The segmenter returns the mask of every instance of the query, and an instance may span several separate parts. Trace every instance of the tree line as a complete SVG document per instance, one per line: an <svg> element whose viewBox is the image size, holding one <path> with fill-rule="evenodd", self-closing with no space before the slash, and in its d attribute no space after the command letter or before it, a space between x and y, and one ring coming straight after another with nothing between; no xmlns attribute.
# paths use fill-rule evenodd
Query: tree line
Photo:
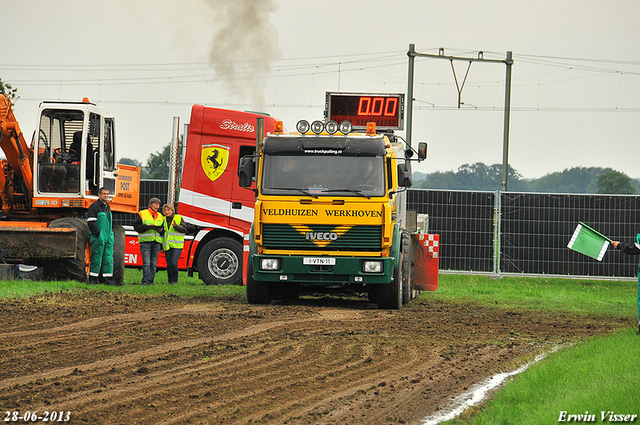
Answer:
<svg viewBox="0 0 640 425"><path fill-rule="evenodd" d="M171 144L169 143L160 150L149 155L145 164L142 164L139 160L128 158L122 158L118 161L120 164L137 166L141 168L141 179L146 179L169 180L169 170L171 154ZM181 135L178 148L178 172L181 173L182 160L181 156L182 152L182 144L183 138Z"/></svg>
<svg viewBox="0 0 640 425"><path fill-rule="evenodd" d="M625 174L610 168L590 167L575 167L559 172L551 173L536 179L526 179L516 170L509 166L508 181L508 190L516 192L572 193L615 194L635 194L640 193L640 180L631 178ZM493 191L501 189L502 183L502 164L487 165L479 162L474 164L465 164L459 167L457 171L436 172L427 174L421 173L414 173L413 180L413 187L420 188L456 190L482 190Z"/></svg>
<svg viewBox="0 0 640 425"><path fill-rule="evenodd" d="M640 179L633 179L625 174L609 168L591 167L576 167L548 174L538 179L526 179L516 170L509 166L508 175L508 190L518 192L574 193L619 194L635 194L640 193ZM502 164L487 165L479 162L474 164L465 164L459 167L457 171L436 172L427 174L421 173L414 173L414 187L419 188L457 190L482 190L493 191L501 189L502 183ZM141 179L168 179L170 158L170 143L160 150L149 155L146 165L135 159L123 158L119 159L120 164L139 166L141 170ZM0 93L7 94L14 103L19 99L16 88L0 79ZM182 152L183 139L181 137L178 152ZM177 159L180 168L182 163L181 158Z"/></svg>

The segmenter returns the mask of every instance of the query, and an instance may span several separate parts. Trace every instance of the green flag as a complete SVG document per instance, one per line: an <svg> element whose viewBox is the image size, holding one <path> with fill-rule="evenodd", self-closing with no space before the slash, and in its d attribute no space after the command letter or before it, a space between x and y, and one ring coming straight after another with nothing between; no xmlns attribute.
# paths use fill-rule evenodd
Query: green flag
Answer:
<svg viewBox="0 0 640 425"><path fill-rule="evenodd" d="M579 222L567 247L597 260L601 262L610 244L611 240L583 223Z"/></svg>

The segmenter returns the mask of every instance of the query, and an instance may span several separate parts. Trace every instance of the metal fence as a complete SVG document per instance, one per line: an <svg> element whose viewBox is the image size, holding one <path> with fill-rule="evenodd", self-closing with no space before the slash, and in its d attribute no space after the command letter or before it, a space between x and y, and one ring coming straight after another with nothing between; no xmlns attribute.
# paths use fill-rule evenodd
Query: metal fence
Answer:
<svg viewBox="0 0 640 425"><path fill-rule="evenodd" d="M140 181L140 198L139 196L140 209L143 209L147 207L150 199L157 196L164 204L168 196L168 180L149 180L145 179ZM135 218L135 214L125 213L113 212L113 221L115 224L126 225L133 225Z"/></svg>
<svg viewBox="0 0 640 425"><path fill-rule="evenodd" d="M440 234L440 270L497 274L518 274L610 278L632 278L637 275L638 258L627 256L618 251L610 250L600 262L568 249L567 244L580 220L614 240L633 242L640 222L640 196L524 193L504 192L486 192L412 189L408 191L408 208L429 216L429 233Z"/></svg>
<svg viewBox="0 0 640 425"><path fill-rule="evenodd" d="M637 275L638 259L611 249L600 262L568 249L567 244L580 220L614 240L633 242L640 222L640 196L611 195L561 194L411 189L407 192L408 208L429 216L429 233L440 234L440 270L449 271L494 274L516 274L607 278L633 278ZM168 193L168 180L140 180L140 209L146 207L150 198L158 197L164 201ZM135 214L114 213L114 222L124 225L133 225Z"/></svg>

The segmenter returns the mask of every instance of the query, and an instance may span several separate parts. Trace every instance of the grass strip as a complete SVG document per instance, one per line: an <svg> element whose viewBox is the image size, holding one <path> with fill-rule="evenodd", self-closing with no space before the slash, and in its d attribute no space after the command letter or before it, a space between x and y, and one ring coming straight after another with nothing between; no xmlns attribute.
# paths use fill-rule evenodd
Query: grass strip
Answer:
<svg viewBox="0 0 640 425"><path fill-rule="evenodd" d="M511 309L533 311L547 311L625 317L634 317L636 313L636 297L637 283L633 281L585 280L558 278L518 277L504 277L500 279L492 279L487 276L459 275L444 274L439 276L439 285L437 291L424 293L421 296L451 302L471 302Z"/></svg>
<svg viewBox="0 0 640 425"><path fill-rule="evenodd" d="M203 296L217 298L246 298L246 291L244 287L231 285L226 286L206 285L197 277L188 277L186 272L179 272L179 284L169 286L166 272L158 271L153 285L145 286L140 284L142 277L142 271L137 269L125 269L124 286L91 285L74 281L42 281L16 280L0 282L0 299L7 298L26 298L40 293L51 292L74 292L88 290L102 290L134 294L157 295L174 295L182 297L196 297Z"/></svg>
<svg viewBox="0 0 640 425"><path fill-rule="evenodd" d="M601 423L616 422L639 422L640 413L640 339L631 328L613 334L597 337L573 347L551 354L544 360L532 366L524 373L515 377L496 393L492 399L478 410L470 409L459 418L443 423L452 424L516 424L520 425L571 422Z"/></svg>

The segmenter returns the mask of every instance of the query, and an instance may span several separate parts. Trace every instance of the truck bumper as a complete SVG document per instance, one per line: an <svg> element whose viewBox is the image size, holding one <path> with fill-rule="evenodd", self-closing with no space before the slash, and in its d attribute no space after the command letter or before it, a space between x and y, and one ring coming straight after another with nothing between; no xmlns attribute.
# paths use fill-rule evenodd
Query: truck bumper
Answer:
<svg viewBox="0 0 640 425"><path fill-rule="evenodd" d="M346 284L384 284L391 281L396 258L388 257L383 258L361 257L330 257L336 260L334 265L312 265L304 264L304 258L320 258L324 259L328 257L295 256L260 255L252 255L250 259L252 263L254 280L268 282L294 283L327 285ZM364 261L378 261L382 263L382 271L376 273L364 272ZM279 259L279 268L275 270L265 270L261 268L262 259Z"/></svg>
<svg viewBox="0 0 640 425"><path fill-rule="evenodd" d="M76 254L76 229L72 228L50 228L42 226L36 227L21 227L17 226L12 222L5 222L0 225L0 247L8 250L6 257L9 262L19 262L43 259L75 258Z"/></svg>

